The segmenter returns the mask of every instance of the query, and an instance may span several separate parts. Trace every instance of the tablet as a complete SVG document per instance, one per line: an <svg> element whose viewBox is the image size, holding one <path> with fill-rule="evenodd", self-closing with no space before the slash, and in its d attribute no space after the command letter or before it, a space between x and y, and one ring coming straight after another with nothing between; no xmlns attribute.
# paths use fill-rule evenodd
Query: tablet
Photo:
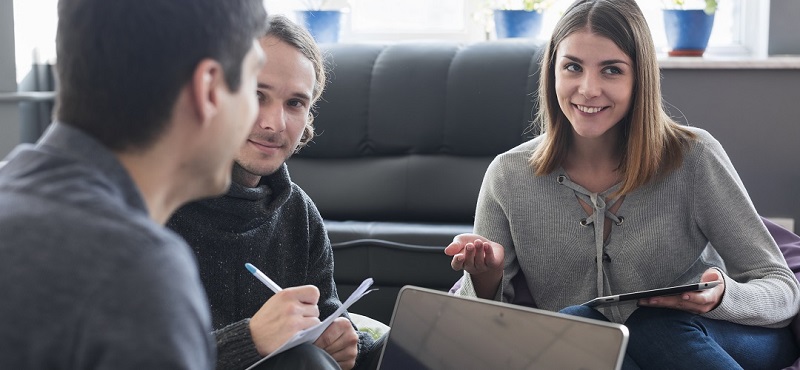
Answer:
<svg viewBox="0 0 800 370"><path fill-rule="evenodd" d="M684 292L693 291L698 291L712 288L720 284L722 281L712 281L710 282L706 282L683 285L635 292L608 296L598 297L583 304L584 306L595 307L622 303L628 301L657 296L676 295Z"/></svg>

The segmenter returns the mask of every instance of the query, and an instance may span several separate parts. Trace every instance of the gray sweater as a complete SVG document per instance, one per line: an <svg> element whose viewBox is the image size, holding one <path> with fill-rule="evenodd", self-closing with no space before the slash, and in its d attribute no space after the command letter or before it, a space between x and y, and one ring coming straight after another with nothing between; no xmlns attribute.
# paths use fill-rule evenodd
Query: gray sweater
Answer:
<svg viewBox="0 0 800 370"><path fill-rule="evenodd" d="M779 249L761 221L738 175L720 144L705 130L690 128L699 136L688 148L682 166L660 180L648 184L625 196L615 216L620 216L604 244L595 234L596 229L602 234L601 224L581 208L576 197L588 198L592 195L570 181L565 171L559 169L546 176L535 176L528 162L531 153L541 141L541 136L496 157L487 170L480 193L476 213L475 232L504 246L506 255L503 279L496 300L513 301L515 291L509 280L517 274L523 274L535 302L539 308L556 311L568 306L580 304L600 295L616 294L698 281L702 272L711 267L719 267L724 273L726 288L721 304L705 316L747 325L782 327L788 324L800 309L800 290ZM613 321L623 323L636 308L634 302L603 312ZM475 295L469 274L465 272L465 283L458 295ZM605 211L595 206L595 213Z"/></svg>
<svg viewBox="0 0 800 370"><path fill-rule="evenodd" d="M88 136L66 125L54 123L36 147L23 146L10 155L8 164L0 170L0 353L0 369L212 369L215 361L209 309L191 251L182 239L151 220L137 187L112 153Z"/></svg>

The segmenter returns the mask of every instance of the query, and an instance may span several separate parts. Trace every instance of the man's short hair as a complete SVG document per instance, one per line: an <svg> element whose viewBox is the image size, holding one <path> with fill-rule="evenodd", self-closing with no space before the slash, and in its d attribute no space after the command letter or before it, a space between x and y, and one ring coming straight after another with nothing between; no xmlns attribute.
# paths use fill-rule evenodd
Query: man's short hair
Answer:
<svg viewBox="0 0 800 370"><path fill-rule="evenodd" d="M198 63L205 58L216 60L223 66L225 82L233 93L240 87L242 63L254 42L266 29L266 12L261 0L58 0L57 59L56 65L58 88L56 103L56 118L66 124L79 128L113 150L144 149L160 135L170 118L180 90L189 82Z"/></svg>

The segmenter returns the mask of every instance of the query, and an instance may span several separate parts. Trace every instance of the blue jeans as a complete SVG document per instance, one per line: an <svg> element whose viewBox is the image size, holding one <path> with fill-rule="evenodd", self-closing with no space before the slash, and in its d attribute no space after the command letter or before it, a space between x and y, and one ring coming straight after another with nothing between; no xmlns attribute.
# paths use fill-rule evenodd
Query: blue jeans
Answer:
<svg viewBox="0 0 800 370"><path fill-rule="evenodd" d="M630 337L622 369L781 369L790 365L800 356L800 351L789 328L774 329L754 326L747 326L726 321L710 319L684 311L660 308L639 307L628 319L625 324L629 329ZM596 309L584 306L571 306L559 311L571 315L606 321L610 321Z"/></svg>

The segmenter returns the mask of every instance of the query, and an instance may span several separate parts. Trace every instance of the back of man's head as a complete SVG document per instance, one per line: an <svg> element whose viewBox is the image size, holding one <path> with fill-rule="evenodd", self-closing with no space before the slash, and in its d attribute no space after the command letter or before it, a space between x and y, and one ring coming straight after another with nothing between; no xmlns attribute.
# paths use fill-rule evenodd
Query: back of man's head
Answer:
<svg viewBox="0 0 800 370"><path fill-rule="evenodd" d="M57 77L59 85L56 112L56 119L82 130L113 150L120 151L145 148L153 143L167 125L180 90L189 82L196 66L204 57L216 60L223 66L227 86L233 93L239 89L243 59L252 46L253 40L264 32L266 13L261 0L58 0Z"/></svg>

